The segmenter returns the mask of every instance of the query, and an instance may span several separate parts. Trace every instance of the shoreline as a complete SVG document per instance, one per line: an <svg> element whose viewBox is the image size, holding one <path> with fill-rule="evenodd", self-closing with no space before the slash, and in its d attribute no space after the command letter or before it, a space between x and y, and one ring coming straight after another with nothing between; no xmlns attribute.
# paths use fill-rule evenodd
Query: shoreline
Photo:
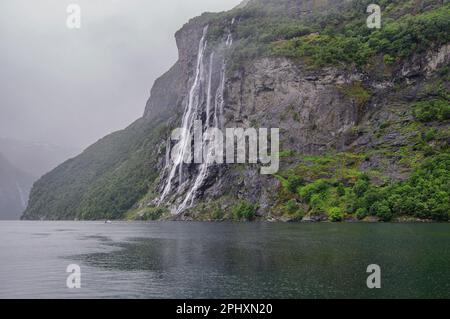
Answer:
<svg viewBox="0 0 450 319"><path fill-rule="evenodd" d="M360 220L345 220L336 222L328 220L316 221L298 221L275 219L266 219L244 220L239 221L233 220L216 220L180 219L170 219L148 220L129 220L125 219L113 220L107 220L102 219L94 220L74 220L68 219L54 220L30 220L32 219L22 220L0 220L0 222L101 222L107 224L118 222L125 223L152 223L165 222L188 223L223 223L246 224L256 224L260 223L277 224L443 224L450 223L450 221L422 220L424 219L400 219L388 221Z"/></svg>

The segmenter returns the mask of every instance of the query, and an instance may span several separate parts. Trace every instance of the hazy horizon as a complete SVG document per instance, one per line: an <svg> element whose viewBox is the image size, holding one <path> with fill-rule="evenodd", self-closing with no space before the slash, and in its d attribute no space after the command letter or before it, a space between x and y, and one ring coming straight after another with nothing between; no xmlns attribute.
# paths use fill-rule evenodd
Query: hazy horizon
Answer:
<svg viewBox="0 0 450 319"><path fill-rule="evenodd" d="M62 1L58 0L43 0L31 2L24 0L10 0L0 2L0 68L0 137L19 140L45 143L78 149L85 148L109 133L124 128L142 116L153 82L175 63L177 55L174 33L191 18L207 11L216 12L233 8L241 0L195 0L191 1L175 0L156 1L134 0L125 1L83 0ZM78 31L66 28L67 4L78 3L82 10L82 27Z"/></svg>

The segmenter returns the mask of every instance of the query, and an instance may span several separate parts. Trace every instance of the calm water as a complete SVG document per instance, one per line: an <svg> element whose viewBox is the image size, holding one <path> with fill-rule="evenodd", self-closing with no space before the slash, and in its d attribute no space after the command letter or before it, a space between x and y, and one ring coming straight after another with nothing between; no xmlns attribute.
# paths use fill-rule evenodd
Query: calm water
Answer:
<svg viewBox="0 0 450 319"><path fill-rule="evenodd" d="M120 223L106 224L99 222L0 222L0 298L99 298L317 298L336 297L351 298L372 297L435 298L450 297L450 224L289 224L177 223ZM382 269L382 289L370 290L366 287L366 269L369 264L379 264ZM66 286L66 266L74 263L81 266L81 289L69 290Z"/></svg>

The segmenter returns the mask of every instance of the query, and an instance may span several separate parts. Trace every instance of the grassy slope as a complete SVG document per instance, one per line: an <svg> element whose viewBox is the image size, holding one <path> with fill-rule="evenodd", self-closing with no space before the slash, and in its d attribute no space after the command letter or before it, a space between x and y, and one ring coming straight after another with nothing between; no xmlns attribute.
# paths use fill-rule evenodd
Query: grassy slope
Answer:
<svg viewBox="0 0 450 319"><path fill-rule="evenodd" d="M156 164L157 159L155 146L159 143L164 131L163 126L140 119L125 130L110 135L97 142L76 158L68 161L46 175L36 183L32 191L29 205L23 217L27 219L43 218L52 219L83 219L120 218L143 196L147 193L152 183L158 175Z"/></svg>

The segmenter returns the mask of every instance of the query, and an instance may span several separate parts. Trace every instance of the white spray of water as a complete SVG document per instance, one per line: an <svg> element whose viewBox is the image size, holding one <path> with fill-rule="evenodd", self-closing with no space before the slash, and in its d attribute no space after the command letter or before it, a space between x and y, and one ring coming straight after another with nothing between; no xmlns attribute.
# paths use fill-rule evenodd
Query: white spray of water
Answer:
<svg viewBox="0 0 450 319"><path fill-rule="evenodd" d="M198 108L202 105L201 96L201 87L204 80L207 81L206 86L206 104L205 111L206 119L202 131L205 132L211 127L211 116L213 116L213 126L217 128L221 127L220 119L223 114L226 65L225 56L222 58L220 70L220 78L218 86L214 96L214 108L212 111L212 83L215 55L213 51L209 58L208 74L205 80L204 71L205 71L204 60L205 51L207 44L205 39L208 27L204 27L203 35L200 41L199 46L196 71L193 83L189 93L188 101L183 118L182 125L182 131L191 133L197 116L204 112ZM204 138L202 145L205 157L197 169L197 173L192 180L192 185L187 192L182 202L176 210L177 215L193 204L197 192L202 186L207 178L209 169L213 162L214 150L214 145L208 144ZM184 134L179 143L180 146L177 152L169 173L164 190L159 200L161 204L172 190L173 184L173 180L178 172L179 180L177 195L183 185L183 161L185 156L190 151L191 145L190 134ZM232 35L230 30L225 42L225 49L231 47L233 40ZM235 22L233 18L232 24Z"/></svg>
<svg viewBox="0 0 450 319"><path fill-rule="evenodd" d="M233 39L231 33L230 33L227 38L226 45L228 47L232 45L233 41Z"/></svg>
<svg viewBox="0 0 450 319"><path fill-rule="evenodd" d="M208 175L208 170L213 161L212 159L214 155L214 145L207 144L203 140L203 149L205 149L206 157L200 167L199 172L192 187L188 192L182 204L177 208L177 213L181 212L186 208L192 205L195 199L195 194L201 187L205 181ZM219 117L223 114L224 100L225 80L226 66L225 58L223 58L221 69L221 77L219 86L216 93L214 113L214 126L217 128L220 128ZM226 43L226 47L228 48L232 45L232 41L233 41L231 32L229 32ZM210 126L208 121L205 128L207 130ZM208 94L208 98L210 98L209 93ZM211 74L211 68L210 70L210 76Z"/></svg>
<svg viewBox="0 0 450 319"><path fill-rule="evenodd" d="M203 64L204 52L207 44L205 40L208 27L206 26L203 31L203 34L199 44L196 71L194 81L189 92L188 103L182 121L182 127L186 132L190 132L194 121L194 114L196 107L195 103L198 103L198 97L200 88L201 76ZM183 160L187 151L191 146L191 141L188 135L184 134L180 142L181 147L179 147L168 177L167 182L159 201L161 203L166 197L172 189L172 183L178 169L179 171L180 185L182 181L182 176Z"/></svg>
<svg viewBox="0 0 450 319"><path fill-rule="evenodd" d="M208 81L207 96L206 115L206 125L209 125L210 119L211 98L212 82L213 61L214 57L214 52L212 52L210 57L209 72Z"/></svg>

